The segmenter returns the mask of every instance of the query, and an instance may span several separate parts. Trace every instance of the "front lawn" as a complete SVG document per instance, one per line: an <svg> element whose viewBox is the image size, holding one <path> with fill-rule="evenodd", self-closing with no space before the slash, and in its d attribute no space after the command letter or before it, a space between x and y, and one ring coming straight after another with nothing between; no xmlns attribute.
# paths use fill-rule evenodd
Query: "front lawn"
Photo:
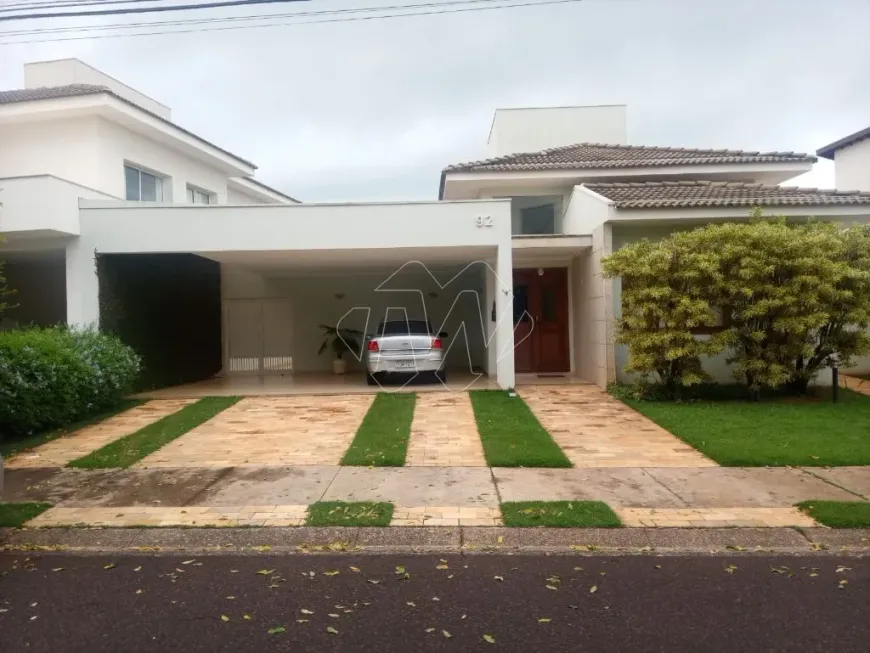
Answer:
<svg viewBox="0 0 870 653"><path fill-rule="evenodd" d="M618 517L607 504L597 501L554 501L552 502L506 502L501 504L501 510L505 526L514 527L587 527L606 528L621 527L622 524Z"/></svg>
<svg viewBox="0 0 870 653"><path fill-rule="evenodd" d="M416 395L412 393L378 393L358 429L353 441L342 459L341 464L348 466L404 466L416 402Z"/></svg>
<svg viewBox="0 0 870 653"><path fill-rule="evenodd" d="M818 501L812 500L797 504L798 508L819 523L832 528L870 528L870 502L862 502Z"/></svg>
<svg viewBox="0 0 870 653"><path fill-rule="evenodd" d="M512 396L506 391L479 390L469 392L478 429L487 463L491 467L514 467L569 468L572 464L519 395Z"/></svg>
<svg viewBox="0 0 870 653"><path fill-rule="evenodd" d="M726 466L841 466L870 464L870 397L841 388L838 403L834 405L829 398L796 398L770 397L758 402L738 400L675 402L622 399L630 406L720 464Z"/></svg>
<svg viewBox="0 0 870 653"><path fill-rule="evenodd" d="M392 503L384 502L318 502L309 506L306 526L337 526L360 527L380 527L389 526L392 519L394 507Z"/></svg>
<svg viewBox="0 0 870 653"><path fill-rule="evenodd" d="M28 502L30 503L0 503L0 527L20 527L25 523L52 507L52 504L48 503Z"/></svg>
<svg viewBox="0 0 870 653"><path fill-rule="evenodd" d="M152 423L133 433L120 438L82 457L67 463L71 467L94 469L99 468L127 468L238 402L242 397L206 397Z"/></svg>

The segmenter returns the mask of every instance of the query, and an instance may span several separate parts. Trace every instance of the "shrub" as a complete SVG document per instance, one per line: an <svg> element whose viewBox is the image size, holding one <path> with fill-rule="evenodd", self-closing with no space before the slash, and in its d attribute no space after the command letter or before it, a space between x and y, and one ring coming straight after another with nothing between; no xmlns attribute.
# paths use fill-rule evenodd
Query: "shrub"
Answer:
<svg viewBox="0 0 870 653"><path fill-rule="evenodd" d="M130 389L139 371L139 357L116 337L89 330L75 330L64 327L19 329L0 333L0 432L6 437L17 437L65 425L116 405Z"/></svg>

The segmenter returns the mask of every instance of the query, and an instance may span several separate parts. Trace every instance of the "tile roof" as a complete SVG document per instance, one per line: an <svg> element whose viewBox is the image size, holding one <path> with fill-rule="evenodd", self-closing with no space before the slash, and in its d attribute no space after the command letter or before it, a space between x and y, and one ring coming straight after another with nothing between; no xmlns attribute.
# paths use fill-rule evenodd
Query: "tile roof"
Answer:
<svg viewBox="0 0 870 653"><path fill-rule="evenodd" d="M516 171L617 168L711 164L793 162L816 162L816 157L806 154L790 152L765 152L734 150L718 150L584 143L580 143L536 152L518 153L485 160L452 165L445 168L443 172Z"/></svg>
<svg viewBox="0 0 870 653"><path fill-rule="evenodd" d="M816 155L829 159L834 159L835 152L843 148L854 144L870 137L870 127L868 127L836 141L817 150Z"/></svg>
<svg viewBox="0 0 870 653"><path fill-rule="evenodd" d="M131 101L113 92L109 87L97 85L83 84L63 85L65 86L39 87L28 89L0 90L0 105L32 101L66 98L105 93L119 100L180 131L206 145L217 150L242 163L255 169L257 165L224 149L171 121L166 119Z"/></svg>
<svg viewBox="0 0 870 653"><path fill-rule="evenodd" d="M0 90L0 104L6 104L29 101L62 98L111 92L108 87L88 84L74 84L65 86L45 87L40 87L29 89Z"/></svg>
<svg viewBox="0 0 870 653"><path fill-rule="evenodd" d="M870 205L870 192L826 190L768 185L756 183L693 181L616 183L596 183L584 184L585 187L611 200L621 209L660 208L784 206L855 205Z"/></svg>

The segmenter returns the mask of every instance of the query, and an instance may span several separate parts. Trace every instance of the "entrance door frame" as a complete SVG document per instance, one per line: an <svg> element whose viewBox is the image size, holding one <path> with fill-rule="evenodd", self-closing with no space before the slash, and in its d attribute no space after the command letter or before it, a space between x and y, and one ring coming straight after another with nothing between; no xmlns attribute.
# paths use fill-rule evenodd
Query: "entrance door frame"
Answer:
<svg viewBox="0 0 870 653"><path fill-rule="evenodd" d="M530 267L514 268L513 273L514 287L518 283L527 285L532 288L528 305L530 315L533 319L533 327L526 340L530 349L531 364L529 369L521 371L517 364L517 373L544 374L569 374L573 372L572 336L573 320L571 294L571 283L570 266L551 265L546 267ZM543 279L562 286L561 301L556 305L563 314L562 319L558 320L561 324L558 346L561 350L561 364L546 366L542 364L541 347L541 331L537 328L541 319L542 290L544 283ZM515 362L517 352L523 346L522 339L527 335L522 331L515 334L519 345L515 345Z"/></svg>

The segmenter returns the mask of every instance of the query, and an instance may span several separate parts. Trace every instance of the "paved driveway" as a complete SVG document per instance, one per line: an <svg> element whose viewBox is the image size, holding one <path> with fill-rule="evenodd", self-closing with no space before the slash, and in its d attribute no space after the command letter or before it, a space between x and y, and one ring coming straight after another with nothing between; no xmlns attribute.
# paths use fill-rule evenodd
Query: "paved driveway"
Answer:
<svg viewBox="0 0 870 653"><path fill-rule="evenodd" d="M246 398L142 460L138 467L217 467L315 465L337 465L351 442L359 425L374 399L372 395L335 396L250 397Z"/></svg>
<svg viewBox="0 0 870 653"><path fill-rule="evenodd" d="M519 393L546 429L576 467L698 467L717 466L714 462L648 419L594 386L577 384L557 386L533 386L520 388Z"/></svg>

